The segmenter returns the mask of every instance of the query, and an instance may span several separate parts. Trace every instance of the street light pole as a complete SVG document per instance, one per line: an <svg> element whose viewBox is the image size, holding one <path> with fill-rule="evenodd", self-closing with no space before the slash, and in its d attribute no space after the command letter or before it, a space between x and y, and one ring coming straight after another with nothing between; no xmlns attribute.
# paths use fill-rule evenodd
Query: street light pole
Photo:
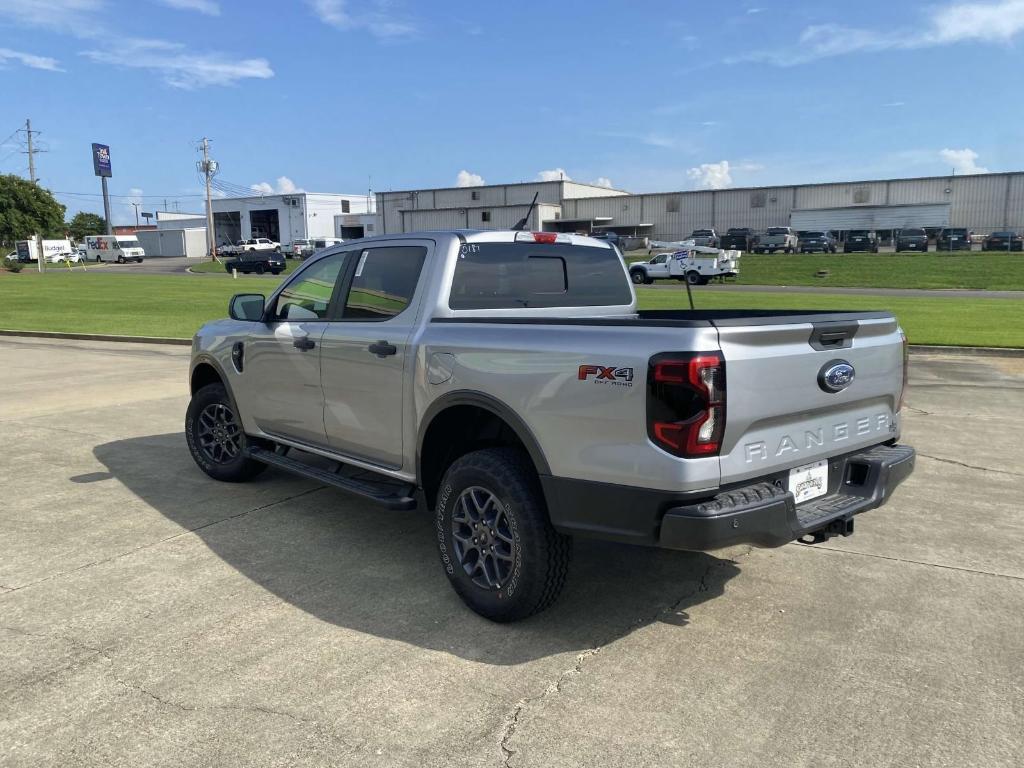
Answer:
<svg viewBox="0 0 1024 768"><path fill-rule="evenodd" d="M133 207L135 208L136 228L138 229L139 225L139 211L140 203L136 202L132 202Z"/></svg>

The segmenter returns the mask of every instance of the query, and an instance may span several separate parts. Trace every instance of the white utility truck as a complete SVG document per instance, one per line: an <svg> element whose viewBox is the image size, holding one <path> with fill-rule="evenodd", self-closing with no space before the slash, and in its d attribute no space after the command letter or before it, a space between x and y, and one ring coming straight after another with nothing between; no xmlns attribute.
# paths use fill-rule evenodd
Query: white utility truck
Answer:
<svg viewBox="0 0 1024 768"><path fill-rule="evenodd" d="M716 248L695 245L693 241L671 242L651 241L651 249L673 248L678 250L656 255L648 261L635 263L629 266L630 278L634 284L650 284L659 279L674 279L687 282L691 285L706 285L713 277L736 277L739 272L739 262L742 252L737 250L723 250Z"/></svg>
<svg viewBox="0 0 1024 768"><path fill-rule="evenodd" d="M131 261L141 263L146 253L135 235L96 235L87 237L85 250L87 260L99 262L110 262L115 261L121 264Z"/></svg>

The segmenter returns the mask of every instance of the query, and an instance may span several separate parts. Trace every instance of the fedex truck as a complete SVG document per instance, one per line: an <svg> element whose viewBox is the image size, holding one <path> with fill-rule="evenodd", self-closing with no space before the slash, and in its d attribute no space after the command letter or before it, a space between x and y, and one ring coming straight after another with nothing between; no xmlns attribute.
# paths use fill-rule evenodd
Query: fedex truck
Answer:
<svg viewBox="0 0 1024 768"><path fill-rule="evenodd" d="M146 253L135 235L97 235L86 237L85 242L86 259L90 261L103 262L116 262L121 264L132 261L141 263Z"/></svg>

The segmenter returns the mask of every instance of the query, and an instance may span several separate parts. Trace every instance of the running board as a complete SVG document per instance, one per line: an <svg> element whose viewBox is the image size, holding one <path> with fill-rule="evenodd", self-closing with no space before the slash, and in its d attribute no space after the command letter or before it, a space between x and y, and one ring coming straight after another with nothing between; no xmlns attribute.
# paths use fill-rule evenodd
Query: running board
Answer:
<svg viewBox="0 0 1024 768"><path fill-rule="evenodd" d="M374 502L392 510L411 510L417 507L413 485L379 475L338 463L334 472L314 466L280 453L256 447L250 447L248 452L250 457L265 464L344 490ZM341 474L345 469L358 473L358 476Z"/></svg>

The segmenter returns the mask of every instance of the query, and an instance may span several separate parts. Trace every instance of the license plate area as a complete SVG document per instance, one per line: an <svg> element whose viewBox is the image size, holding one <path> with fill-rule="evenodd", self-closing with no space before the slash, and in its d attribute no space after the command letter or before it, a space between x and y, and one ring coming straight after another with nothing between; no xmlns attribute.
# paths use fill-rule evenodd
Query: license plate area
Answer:
<svg viewBox="0 0 1024 768"><path fill-rule="evenodd" d="M808 464L789 470L788 490L793 493L797 505L825 495L828 491L829 485L829 463L826 459Z"/></svg>

